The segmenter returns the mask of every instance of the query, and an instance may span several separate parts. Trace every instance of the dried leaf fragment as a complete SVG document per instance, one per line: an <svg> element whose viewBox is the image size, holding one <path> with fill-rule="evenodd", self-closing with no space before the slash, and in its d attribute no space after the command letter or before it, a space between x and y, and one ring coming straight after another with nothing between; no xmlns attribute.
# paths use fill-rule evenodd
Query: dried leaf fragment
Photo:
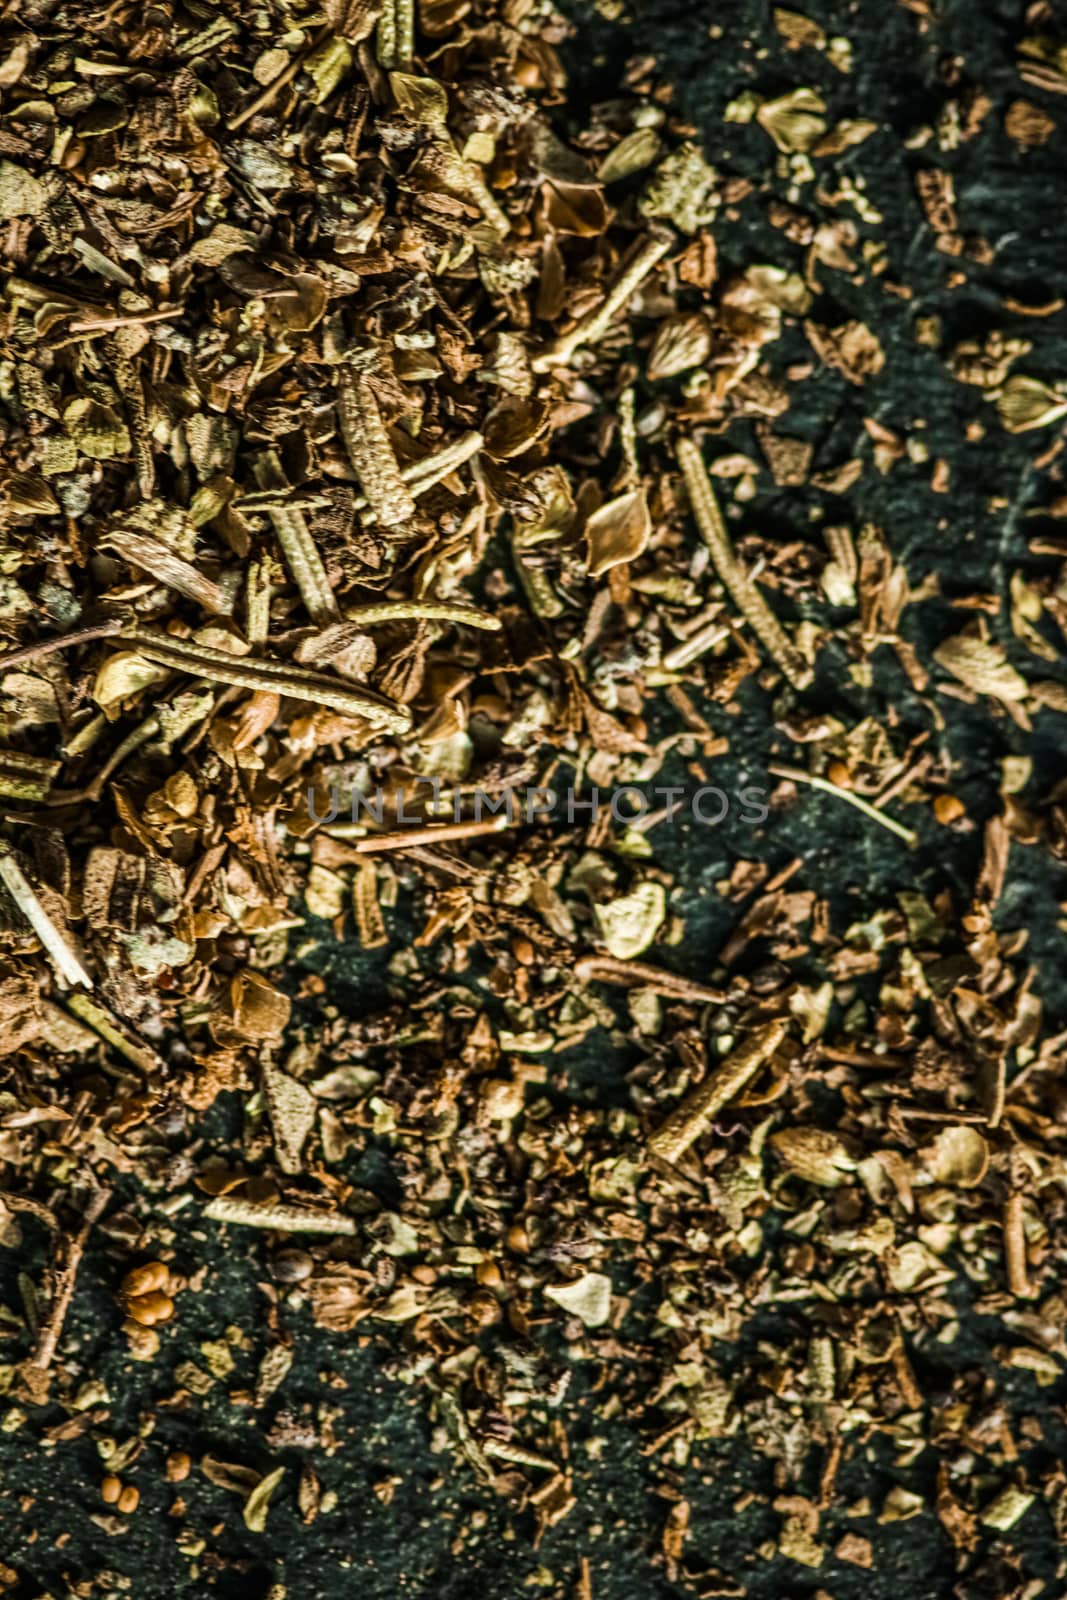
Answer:
<svg viewBox="0 0 1067 1600"><path fill-rule="evenodd" d="M240 1046L247 1043L278 1043L289 1020L292 1005L289 997L277 989L260 973L246 968L232 976L224 1008L213 1015L211 1020L212 1034L220 1044Z"/></svg>
<svg viewBox="0 0 1067 1600"><path fill-rule="evenodd" d="M856 319L833 329L816 324L809 320L803 325L809 340L824 363L842 374L848 381L861 386L869 376L877 375L885 366L885 354L878 338L865 324Z"/></svg>
<svg viewBox="0 0 1067 1600"><path fill-rule="evenodd" d="M243 1511L243 1520L250 1531L260 1533L264 1531L271 1498L285 1474L286 1468L282 1466L263 1477L248 1496Z"/></svg>
<svg viewBox="0 0 1067 1600"><path fill-rule="evenodd" d="M934 659L961 682L978 693L991 695L1005 702L1018 702L1024 700L1028 692L1026 680L1008 663L1003 646L965 633L944 641L933 653Z"/></svg>
<svg viewBox="0 0 1067 1600"><path fill-rule="evenodd" d="M644 489L636 489L609 501L590 516L586 524L585 535L588 545L587 567L591 577L598 577L615 566L636 560L646 548L653 529Z"/></svg>
<svg viewBox="0 0 1067 1600"><path fill-rule="evenodd" d="M342 434L349 457L369 506L383 526L390 527L410 519L415 510L415 503L401 477L396 458L369 379L349 366L342 366L337 374L338 408Z"/></svg>
<svg viewBox="0 0 1067 1600"><path fill-rule="evenodd" d="M645 882L630 894L596 906L596 915L603 939L613 957L624 960L637 956L652 943L666 915L666 891L658 882Z"/></svg>
<svg viewBox="0 0 1067 1600"><path fill-rule="evenodd" d="M764 104L756 111L756 120L783 153L809 152L826 133L825 102L814 89L799 88Z"/></svg>
<svg viewBox="0 0 1067 1600"><path fill-rule="evenodd" d="M660 325L649 354L646 371L649 379L655 381L678 375L704 363L711 352L711 324L703 313L679 313L665 319Z"/></svg>
<svg viewBox="0 0 1067 1600"><path fill-rule="evenodd" d="M794 1127L780 1130L772 1135L769 1141L779 1157L792 1173L810 1182L829 1187L837 1186L848 1181L857 1164L855 1154L841 1137L830 1130L814 1127Z"/></svg>
<svg viewBox="0 0 1067 1600"><path fill-rule="evenodd" d="M990 1153L987 1141L974 1127L964 1124L945 1127L929 1146L921 1152L924 1163L936 1182L970 1189L980 1183L988 1168Z"/></svg>
<svg viewBox="0 0 1067 1600"><path fill-rule="evenodd" d="M1 160L0 165L0 218L5 219L24 215L37 216L44 210L47 199L47 192L44 185L30 171L8 160Z"/></svg>
<svg viewBox="0 0 1067 1600"><path fill-rule="evenodd" d="M602 1326L609 1319L611 1306L611 1280L604 1274L592 1272L569 1284L545 1286L545 1297L558 1305L571 1316L575 1316L587 1327Z"/></svg>
<svg viewBox="0 0 1067 1600"><path fill-rule="evenodd" d="M996 404L998 415L1003 426L1008 432L1018 433L1046 426L1067 416L1067 395L1064 391L1023 375L1013 375L1006 381L997 398Z"/></svg>
<svg viewBox="0 0 1067 1600"><path fill-rule="evenodd" d="M317 1103L313 1094L298 1080L270 1063L265 1063L263 1071L263 1081L269 1107L277 1158L282 1171L288 1174L296 1174L302 1170L302 1151L307 1139L314 1127L317 1114Z"/></svg>

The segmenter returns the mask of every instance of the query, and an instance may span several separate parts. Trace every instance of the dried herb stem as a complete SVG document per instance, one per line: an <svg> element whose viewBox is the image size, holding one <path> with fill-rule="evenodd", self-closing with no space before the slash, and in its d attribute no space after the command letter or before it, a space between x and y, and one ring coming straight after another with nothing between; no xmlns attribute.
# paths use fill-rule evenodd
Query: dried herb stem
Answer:
<svg viewBox="0 0 1067 1600"><path fill-rule="evenodd" d="M96 1001L80 992L68 996L65 1002L68 1010L72 1012L128 1061L153 1080L158 1080L167 1070L161 1058L132 1034L126 1025L120 1023Z"/></svg>
<svg viewBox="0 0 1067 1600"><path fill-rule="evenodd" d="M339 679L292 664L238 655L173 638L132 630L123 635L124 641L149 661L205 679L255 691L270 691L328 707L345 715L367 719L393 731L405 733L411 726L411 712L369 689L348 685Z"/></svg>
<svg viewBox="0 0 1067 1600"><path fill-rule="evenodd" d="M646 963L600 956L591 956L580 959L575 966L575 974L581 982L597 981L624 987L642 987L662 996L699 1004L722 1004L727 997L720 991L691 981Z"/></svg>
<svg viewBox="0 0 1067 1600"><path fill-rule="evenodd" d="M48 915L18 863L10 846L4 841L0 841L0 881L41 942L58 975L70 986L81 984L91 989L94 983L73 950Z"/></svg>
<svg viewBox="0 0 1067 1600"><path fill-rule="evenodd" d="M678 671L688 666L702 655L730 636L730 628L716 621L708 623L670 649L662 658L662 665L668 671Z"/></svg>
<svg viewBox="0 0 1067 1600"><path fill-rule="evenodd" d="M301 1233L315 1233L351 1236L357 1233L357 1224L353 1218L338 1212L315 1212L284 1204L263 1204L228 1196L218 1196L205 1206L202 1215L211 1220L234 1225L257 1227L271 1231Z"/></svg>
<svg viewBox="0 0 1067 1600"><path fill-rule="evenodd" d="M121 619L113 618L99 624L22 647L0 658L0 672L59 651L120 633L124 625Z"/></svg>
<svg viewBox="0 0 1067 1600"><path fill-rule="evenodd" d="M813 679L811 669L790 641L759 590L736 555L701 452L691 439L680 439L677 445L677 458L682 471L694 516L709 551L717 573L741 614L769 654L792 684L799 689L807 688Z"/></svg>
<svg viewBox="0 0 1067 1600"><path fill-rule="evenodd" d="M1026 1256L1023 1201L1021 1192L1013 1192L1006 1199L1003 1214L1003 1234L1006 1272L1010 1293L1019 1298L1028 1298L1031 1293Z"/></svg>
<svg viewBox="0 0 1067 1600"><path fill-rule="evenodd" d="M317 547L302 512L286 506L277 506L267 511L291 576L296 584L308 613L317 625L323 626L340 621L340 612ZM264 452L255 464L256 481L266 490L287 488L280 464L274 452Z"/></svg>
<svg viewBox="0 0 1067 1600"><path fill-rule="evenodd" d="M229 120L228 125L231 131L237 130L271 104L279 92L289 85L300 73L308 56L328 34L329 30L324 28L301 50L276 78L272 79L253 100Z"/></svg>
<svg viewBox="0 0 1067 1600"><path fill-rule="evenodd" d="M402 477L391 442L367 375L343 365L337 373L338 411L343 441L369 507L379 522L388 527L407 521L415 511L414 500Z"/></svg>
<svg viewBox="0 0 1067 1600"><path fill-rule="evenodd" d="M456 623L487 631L501 631L502 623L494 616L468 604L433 601L397 601L346 608L345 619L366 626L404 620L429 620Z"/></svg>
<svg viewBox="0 0 1067 1600"><path fill-rule="evenodd" d="M786 1035L788 1025L783 1021L775 1021L758 1029L738 1048L730 1053L667 1119L648 1141L647 1148L651 1155L672 1163L679 1159L717 1113L742 1090L779 1047Z"/></svg>
<svg viewBox="0 0 1067 1600"><path fill-rule="evenodd" d="M844 800L880 824L912 846L917 845L918 837L914 831L901 824L858 795L840 787L829 780L809 773L800 768L771 763L766 770L772 775L810 786Z"/></svg>
<svg viewBox="0 0 1067 1600"><path fill-rule="evenodd" d="M629 261L609 288L601 304L578 321L570 331L562 335L531 362L534 372L546 372L557 366L567 366L580 346L594 343L608 328L639 285L671 248L675 237L667 232L657 230L646 235Z"/></svg>
<svg viewBox="0 0 1067 1600"><path fill-rule="evenodd" d="M35 1347L26 1364L29 1369L46 1374L53 1362L74 1292L78 1272L92 1228L102 1215L110 1198L111 1189L99 1188L94 1190L87 1204L78 1232L65 1246L65 1262L55 1273L49 1313L38 1334Z"/></svg>
<svg viewBox="0 0 1067 1600"><path fill-rule="evenodd" d="M147 313L143 313L88 320L71 323L67 329L68 333L87 334L107 333L129 327L144 326L174 319L182 315L182 307Z"/></svg>
<svg viewBox="0 0 1067 1600"><path fill-rule="evenodd" d="M484 437L478 430L470 430L402 469L401 476L411 488L413 494L421 494L479 453L484 444Z"/></svg>
<svg viewBox="0 0 1067 1600"><path fill-rule="evenodd" d="M414 56L414 0L384 0L377 27L376 51L379 64L387 70L403 70L411 66Z"/></svg>
<svg viewBox="0 0 1067 1600"><path fill-rule="evenodd" d="M359 855L408 848L413 845L432 845L436 843L487 836L504 831L513 825L507 814L501 814L489 820L431 825L357 840L351 848Z"/></svg>
<svg viewBox="0 0 1067 1600"><path fill-rule="evenodd" d="M110 778L131 754L160 732L160 724L154 716L149 716L125 738L94 776L90 782L81 789L69 790L56 790L48 796L46 804L58 807L72 804L80 800L97 801Z"/></svg>

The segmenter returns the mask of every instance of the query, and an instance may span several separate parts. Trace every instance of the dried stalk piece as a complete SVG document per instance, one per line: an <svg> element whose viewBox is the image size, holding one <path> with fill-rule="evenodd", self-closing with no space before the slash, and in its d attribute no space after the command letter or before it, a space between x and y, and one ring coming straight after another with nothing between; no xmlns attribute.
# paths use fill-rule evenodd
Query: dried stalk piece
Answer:
<svg viewBox="0 0 1067 1600"><path fill-rule="evenodd" d="M415 503L403 479L370 382L366 375L349 366L342 366L337 373L338 408L342 437L370 509L378 521L388 528L406 521L414 514Z"/></svg>
<svg viewBox="0 0 1067 1600"><path fill-rule="evenodd" d="M763 596L736 555L700 450L691 439L681 439L677 445L677 458L683 474L693 513L718 575L743 617L774 661L797 690L807 688L812 681L812 671L788 638Z"/></svg>
<svg viewBox="0 0 1067 1600"><path fill-rule="evenodd" d="M114 380L123 396L132 437L138 487L143 501L150 499L154 492L156 479L151 437L144 390L140 374L123 347L121 337L109 339L108 348Z"/></svg>
<svg viewBox="0 0 1067 1600"><path fill-rule="evenodd" d="M918 836L914 831L901 824L861 797L835 784L829 780L809 773L800 768L772 763L767 769L770 774L796 782L803 783L844 800L914 847L918 841Z"/></svg>
<svg viewBox="0 0 1067 1600"><path fill-rule="evenodd" d="M0 841L0 881L39 938L58 975L70 986L81 984L91 989L93 981L64 937L51 920L21 869L10 846L5 841Z"/></svg>
<svg viewBox="0 0 1067 1600"><path fill-rule="evenodd" d="M437 449L414 463L410 463L402 469L401 476L416 496L425 492L481 451L485 441L482 434L476 430L471 430Z"/></svg>
<svg viewBox="0 0 1067 1600"><path fill-rule="evenodd" d="M787 1033L787 1024L781 1020L760 1027L740 1047L729 1054L709 1075L706 1081L690 1094L648 1141L647 1148L650 1155L671 1163L676 1162L720 1110L742 1090L779 1047Z"/></svg>
<svg viewBox="0 0 1067 1600"><path fill-rule="evenodd" d="M345 611L346 620L365 626L404 620L430 620L461 624L487 631L501 631L502 625L498 618L478 608L462 603L427 601L399 601L351 607Z"/></svg>
<svg viewBox="0 0 1067 1600"><path fill-rule="evenodd" d="M205 679L255 691L272 692L326 706L344 715L367 719L393 732L406 732L411 726L411 712L371 690L347 685L339 679L294 665L259 658L238 656L187 641L131 629L122 638L148 661Z"/></svg>
<svg viewBox="0 0 1067 1600"><path fill-rule="evenodd" d="M649 964L634 960L620 960L609 957L590 956L581 958L575 965L575 974L581 982L595 981L626 987L640 987L662 996L698 1004L723 1004L726 997L721 991L696 983Z"/></svg>
<svg viewBox="0 0 1067 1600"><path fill-rule="evenodd" d="M1031 1293L1027 1264L1024 1225L1023 1196L1020 1192L1011 1193L1005 1203L1003 1217L1003 1232L1006 1272L1010 1293L1019 1298L1028 1298Z"/></svg>
<svg viewBox="0 0 1067 1600"><path fill-rule="evenodd" d="M271 1231L315 1233L352 1236L358 1231L355 1219L337 1212L315 1212L284 1204L264 1204L227 1196L219 1196L203 1208L202 1215L211 1220L234 1225L251 1226Z"/></svg>
<svg viewBox="0 0 1067 1600"><path fill-rule="evenodd" d="M49 1314L38 1332L33 1352L22 1365L21 1375L35 1403L44 1403L49 1385L48 1373L54 1358L73 1296L78 1272L92 1228L102 1215L111 1196L111 1189L99 1188L94 1190L86 1206L78 1232L71 1238L61 1242L59 1248L64 1257L62 1266L53 1269L53 1287Z"/></svg>
<svg viewBox="0 0 1067 1600"><path fill-rule="evenodd" d="M415 462L409 463L400 470L400 477L415 498L425 493L479 453L485 442L483 434L473 429ZM352 503L358 513L367 510L369 503L365 495L357 495ZM241 505L248 508L250 497L245 497Z"/></svg>
<svg viewBox="0 0 1067 1600"><path fill-rule="evenodd" d="M638 286L674 244L674 234L656 229L644 238L629 263L625 266L609 289L600 305L578 321L576 325L531 361L532 370L539 373L549 372L553 367L568 365L576 352L583 345L595 343L625 306Z"/></svg>
<svg viewBox="0 0 1067 1600"><path fill-rule="evenodd" d="M290 572L312 620L320 627L340 621L340 613L321 558L302 512L282 506L269 508L268 513ZM255 462L255 479L263 490L287 492L289 488L276 453L267 450Z"/></svg>
<svg viewBox="0 0 1067 1600"><path fill-rule="evenodd" d="M0 671L5 671L29 661L39 659L58 651L119 634L125 625L122 619L116 617L86 628L55 636L17 649L0 658Z"/></svg>
<svg viewBox="0 0 1067 1600"><path fill-rule="evenodd" d="M151 1079L160 1079L166 1076L167 1068L161 1057L138 1039L126 1025L120 1022L100 1004L81 993L74 993L66 999L66 1007L87 1024L101 1038Z"/></svg>
<svg viewBox="0 0 1067 1600"><path fill-rule="evenodd" d="M377 26L376 52L379 65L388 70L405 69L411 66L414 56L414 0L384 0Z"/></svg>
<svg viewBox="0 0 1067 1600"><path fill-rule="evenodd" d="M358 855L408 848L413 845L423 845L491 835L504 831L514 824L505 813L488 820L476 822L472 821L412 828L401 832L364 838L356 841L352 847Z"/></svg>

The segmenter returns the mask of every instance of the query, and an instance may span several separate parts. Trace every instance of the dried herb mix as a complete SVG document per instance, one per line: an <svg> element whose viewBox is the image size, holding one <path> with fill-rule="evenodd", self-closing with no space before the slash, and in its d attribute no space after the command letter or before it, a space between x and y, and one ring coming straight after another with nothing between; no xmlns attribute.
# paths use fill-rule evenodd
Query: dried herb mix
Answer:
<svg viewBox="0 0 1067 1600"><path fill-rule="evenodd" d="M934 1518L956 1594L1038 1600L1064 1573L1028 1570L1014 1540L1040 1510L1061 1530L1067 1504L1054 1430L1005 1402L1007 1383L1063 1394L1063 1043L1011 874L1021 851L1063 870L1063 787L1035 785L1035 760L1066 714L1061 471L1067 388L1042 351L1065 306L1054 285L1007 284L979 332L924 312L857 164L868 142L896 137L861 104L835 112L857 64L845 24L778 8L753 37L776 71L739 70L712 149L660 63L634 53L613 96L579 113L562 64L571 24L528 0L331 0L320 10L29 4L7 12L0 49L2 572L0 579L0 1248L18 1289L0 1308L0 1414L14 1444L100 1464L86 1521L110 1552L93 1565L38 1568L30 1537L0 1574L12 1592L54 1570L79 1597L130 1590L121 1540L148 1515L196 1594L247 1568L196 1496L218 1488L252 1541L341 1514L326 1473L345 1406L297 1404L286 1391L337 1348L367 1348L412 1395L449 1477L507 1505L507 1540L556 1554L524 1580L557 1595L612 1595L580 1504L583 1468L621 1417L635 1418L657 1518L628 1530L648 1551L645 1593L760 1594L760 1563L822 1595L872 1569L881 1529ZM957 55L939 57L940 112L906 136L921 245L952 292L999 259L971 218L962 151L996 135L1023 161L1060 142L1067 50L1048 5L1021 20L1010 84L980 85ZM877 382L894 368L876 298L916 305L910 335L959 392L961 448L1026 437L1026 475L989 502L1007 530L980 583L903 559L900 531L849 512L865 482L920 476L951 522L956 463L879 406ZM772 827L731 833L719 875L694 887L677 867L675 799L722 773L765 788ZM814 792L834 838L897 852L893 893L870 881L844 916L808 853L775 842ZM747 1552L708 1547L689 1494L741 1440L758 1469L732 1510L765 1518ZM993 811L974 817L961 793L948 729L964 714L1001 755ZM255 1263L256 1317L205 1329L198 1310L233 1253ZM844 452L804 420L810 385L861 408L862 429ZM780 540L747 510L769 484L811 508L805 536ZM585 813L483 816L480 803L556 787ZM315 1593L326 1575L283 1561L260 1588L272 1600ZM357 949L366 984L353 1001L330 989L330 951ZM386 795L391 817L331 815L318 801L334 792ZM591 793L660 786L665 806L593 812ZM971 880L916 865L973 839ZM972 1316L998 1327L992 1366L966 1353ZM927 0L904 0L917 52L940 24ZM730 168L738 132L764 141L756 179ZM850 1486L878 1453L894 1466L877 1499ZM594 1060L608 1094L575 1093L568 1064ZM745 743L755 706L775 732L762 764ZM106 1312L89 1338L77 1302L105 1286ZM727 908L729 932L709 942L700 899ZM122 1374L153 1407L123 1416ZM370 1484L388 1508L404 1475ZM1019 516L1041 520L1017 560ZM931 1389L930 1351L951 1362Z"/></svg>

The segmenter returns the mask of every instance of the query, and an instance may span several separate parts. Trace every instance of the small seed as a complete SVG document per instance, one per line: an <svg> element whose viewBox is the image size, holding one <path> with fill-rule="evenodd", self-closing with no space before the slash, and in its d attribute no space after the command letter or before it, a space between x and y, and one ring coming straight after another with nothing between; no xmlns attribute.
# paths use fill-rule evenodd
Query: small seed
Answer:
<svg viewBox="0 0 1067 1600"><path fill-rule="evenodd" d="M469 1318L477 1330L486 1329L500 1321L502 1312L500 1304L494 1295L487 1289L482 1288L476 1291L468 1302L466 1310Z"/></svg>
<svg viewBox="0 0 1067 1600"><path fill-rule="evenodd" d="M159 1291L156 1291L129 1299L127 1306L128 1316L145 1327L151 1327L170 1320L174 1314L174 1302L168 1295Z"/></svg>
<svg viewBox="0 0 1067 1600"><path fill-rule="evenodd" d="M157 1355L160 1347L159 1337L154 1329L143 1325L131 1318L127 1318L122 1326L130 1345L130 1353L133 1359L141 1361L150 1361Z"/></svg>
<svg viewBox="0 0 1067 1600"><path fill-rule="evenodd" d="M176 1451L167 1456L165 1467L166 1477L169 1482L176 1483L184 1481L189 1475L191 1468L191 1458L185 1451Z"/></svg>
<svg viewBox="0 0 1067 1600"><path fill-rule="evenodd" d="M140 1497L139 1491L134 1485L127 1485L122 1489L117 1501L118 1510L124 1514L130 1514L135 1511L139 1503Z"/></svg>
<svg viewBox="0 0 1067 1600"><path fill-rule="evenodd" d="M122 1281L122 1290L127 1299L134 1299L167 1288L169 1283L169 1269L163 1261L153 1260L131 1270Z"/></svg>
<svg viewBox="0 0 1067 1600"><path fill-rule="evenodd" d="M272 1259L271 1266L272 1276L280 1283L295 1283L303 1281L310 1276L313 1269L313 1260L307 1252L297 1249L289 1249L276 1252Z"/></svg>
<svg viewBox="0 0 1067 1600"><path fill-rule="evenodd" d="M104 1477L101 1483L101 1495L106 1504L114 1504L119 1501L122 1491L122 1485L120 1479L116 1476L108 1474Z"/></svg>
<svg viewBox="0 0 1067 1600"><path fill-rule="evenodd" d="M525 1226L521 1223L516 1223L509 1228L506 1238L508 1248L515 1253L522 1254L528 1253L530 1248L530 1240Z"/></svg>
<svg viewBox="0 0 1067 1600"><path fill-rule="evenodd" d="M933 806L934 814L937 821L943 825L947 825L957 820L966 813L964 803L956 796L951 794L941 794L936 797Z"/></svg>
<svg viewBox="0 0 1067 1600"><path fill-rule="evenodd" d="M827 776L829 781L842 788L848 789L852 787L852 772L846 763L839 761L832 761L827 768Z"/></svg>

